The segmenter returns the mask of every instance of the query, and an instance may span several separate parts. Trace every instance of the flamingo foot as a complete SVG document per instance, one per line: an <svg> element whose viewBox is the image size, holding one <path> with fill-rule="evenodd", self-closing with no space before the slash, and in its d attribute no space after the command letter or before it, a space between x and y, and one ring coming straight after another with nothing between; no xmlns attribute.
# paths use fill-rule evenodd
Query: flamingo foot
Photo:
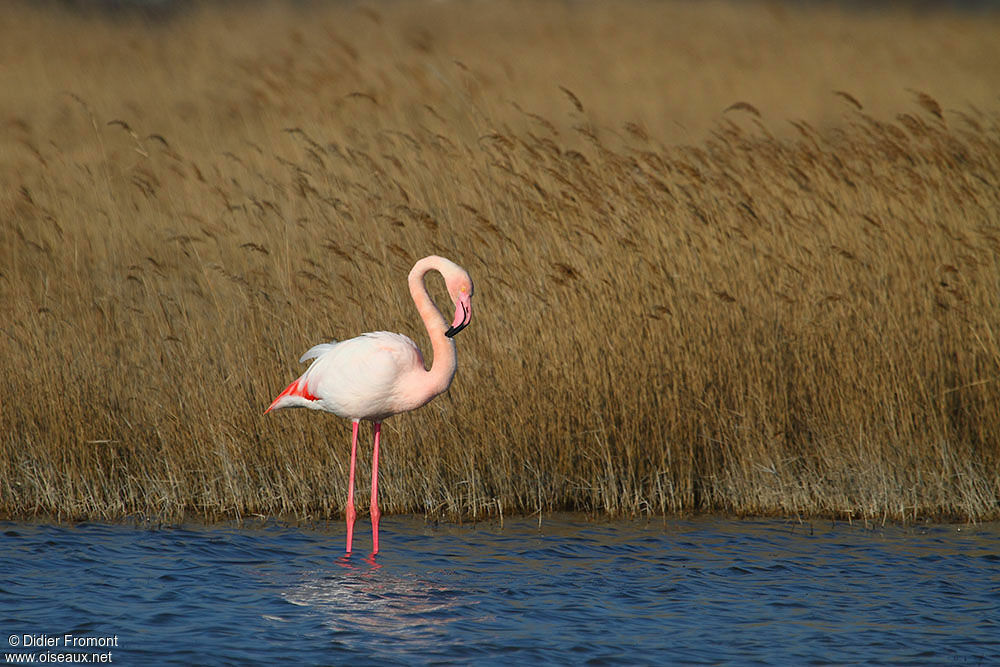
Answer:
<svg viewBox="0 0 1000 667"><path fill-rule="evenodd" d="M352 550L353 532L356 516L356 512L353 503L346 508L346 519L347 534L346 541L346 553L350 554Z"/></svg>
<svg viewBox="0 0 1000 667"><path fill-rule="evenodd" d="M378 541L379 529L379 521L381 514L377 506L373 506L371 510L372 531L373 539L373 549L372 554L374 555L378 553L378 547L379 539Z"/></svg>

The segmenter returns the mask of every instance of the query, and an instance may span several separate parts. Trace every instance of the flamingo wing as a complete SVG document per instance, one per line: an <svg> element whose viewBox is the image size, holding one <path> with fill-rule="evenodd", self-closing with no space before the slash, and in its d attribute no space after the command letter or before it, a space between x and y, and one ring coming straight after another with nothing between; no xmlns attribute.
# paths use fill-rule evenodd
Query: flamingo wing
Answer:
<svg viewBox="0 0 1000 667"><path fill-rule="evenodd" d="M304 354L300 361L314 359L310 367L277 398L270 409L289 407L304 407L328 411L346 418L359 419L386 416L397 412L399 403L397 392L403 375L418 368L424 370L422 356L413 341L404 335L387 332L372 332L344 341L316 345Z"/></svg>
<svg viewBox="0 0 1000 667"><path fill-rule="evenodd" d="M304 353L299 359L299 363L303 363L307 360L318 357L332 349L338 345L338 341L334 340L327 343L321 343L314 346Z"/></svg>

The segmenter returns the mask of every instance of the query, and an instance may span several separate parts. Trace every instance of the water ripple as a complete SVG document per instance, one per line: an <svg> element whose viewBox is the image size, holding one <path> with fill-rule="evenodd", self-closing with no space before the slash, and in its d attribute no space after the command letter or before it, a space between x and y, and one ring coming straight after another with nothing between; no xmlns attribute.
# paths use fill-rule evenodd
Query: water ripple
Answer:
<svg viewBox="0 0 1000 667"><path fill-rule="evenodd" d="M59 525L0 522L0 624L8 635L119 636L115 662L130 664L243 664L281 662L389 664L539 662L628 664L662 662L989 662L1000 653L999 525L867 529L846 525L720 520L590 523L573 516L493 525L434 526L412 518L386 517L383 521L384 553L376 559L343 556L341 525L308 529L280 525L150 528L95 524Z"/></svg>

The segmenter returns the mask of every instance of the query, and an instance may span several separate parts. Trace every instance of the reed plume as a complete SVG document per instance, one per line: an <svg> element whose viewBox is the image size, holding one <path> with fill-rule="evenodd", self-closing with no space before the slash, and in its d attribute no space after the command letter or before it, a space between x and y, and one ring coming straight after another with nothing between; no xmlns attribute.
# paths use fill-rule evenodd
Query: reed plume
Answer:
<svg viewBox="0 0 1000 667"><path fill-rule="evenodd" d="M0 43L24 56L23 66L1 74L0 193L0 511L9 516L54 515L65 518L282 516L313 519L340 515L346 488L345 423L302 414L263 418L268 401L302 369L288 363L318 340L348 338L375 325L411 335L427 350L404 283L414 259L434 252L458 260L477 281L477 318L461 342L460 372L449 393L419 412L387 423L382 511L469 518L567 509L615 515L707 511L865 518L996 518L1000 504L1000 117L995 92L999 59L997 16L853 14L821 6L781 11L742 5L539 6L530 22L514 2L478 7L264 5L245 11L210 5L151 22L15 4L0 29ZM823 75L802 82L795 52ZM855 66L856 52L887 61ZM849 28L857 38L848 50L837 37ZM751 30L757 51L735 38ZM832 71L816 52L843 64Z"/></svg>

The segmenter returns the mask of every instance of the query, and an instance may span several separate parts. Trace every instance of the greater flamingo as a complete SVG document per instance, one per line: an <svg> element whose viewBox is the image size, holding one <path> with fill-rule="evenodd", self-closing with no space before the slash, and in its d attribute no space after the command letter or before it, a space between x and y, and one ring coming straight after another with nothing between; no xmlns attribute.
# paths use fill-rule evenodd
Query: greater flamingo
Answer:
<svg viewBox="0 0 1000 667"><path fill-rule="evenodd" d="M416 262L408 277L409 290L431 341L433 360L430 370L426 370L420 348L406 335L382 331L366 333L345 341L318 344L307 351L298 361L315 359L302 375L277 396L265 413L282 408L303 407L330 412L353 421L346 520L347 529L346 552L351 553L355 518L354 497L355 464L360 419L374 422L371 499L370 509L373 539L373 555L378 553L378 527L381 514L377 505L380 431L382 421L393 415L419 408L449 388L457 369L456 351L453 337L471 322L473 283L467 272L452 261L439 256L428 256ZM442 274L449 294L456 307L454 319L450 327L431 299L424 283L424 276L433 269Z"/></svg>

